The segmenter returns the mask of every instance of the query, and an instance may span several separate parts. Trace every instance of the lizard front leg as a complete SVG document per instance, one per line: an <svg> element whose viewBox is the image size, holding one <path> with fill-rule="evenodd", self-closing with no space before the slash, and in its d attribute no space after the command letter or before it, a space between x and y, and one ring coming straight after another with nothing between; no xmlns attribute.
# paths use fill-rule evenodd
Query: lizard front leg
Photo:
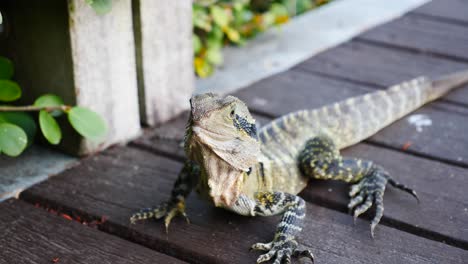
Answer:
<svg viewBox="0 0 468 264"><path fill-rule="evenodd" d="M298 196L282 192L259 192L255 194L255 201L243 195L239 197L234 206L229 209L240 214L247 215L271 216L283 213L281 221L277 227L273 240L267 243L255 243L250 249L257 250L268 251L257 259L257 263L261 263L270 260L274 260L274 264L291 263L291 257L299 257L297 258L308 257L313 261L313 254L308 250L297 250L298 244L296 240L296 235L301 232L304 218L306 214L306 209L304 200Z"/></svg>
<svg viewBox="0 0 468 264"><path fill-rule="evenodd" d="M299 156L298 160L301 172L305 175L318 179L324 179L339 180L355 184L351 186L350 194L351 199L348 205L349 210L354 212L354 219L369 209L374 203L376 207L376 212L374 217L371 222L371 235L374 236L374 229L380 221L383 215L384 208L383 203L383 198L387 183L389 183L393 186L409 193L418 199L415 191L391 178L388 172L384 170L381 166L377 165L371 161L354 158L350 158L342 157L330 138L324 136L320 136L312 139L307 142L304 149Z"/></svg>
<svg viewBox="0 0 468 264"><path fill-rule="evenodd" d="M162 203L157 206L142 209L138 212L132 215L130 219L131 224L137 221L153 218L158 219L165 217L165 225L167 230L173 217L179 214L185 217L188 223L189 221L185 211L185 199L190 193L193 188L200 173L199 166L193 162L189 160L185 162L184 166L179 174L172 190L170 199L166 202Z"/></svg>

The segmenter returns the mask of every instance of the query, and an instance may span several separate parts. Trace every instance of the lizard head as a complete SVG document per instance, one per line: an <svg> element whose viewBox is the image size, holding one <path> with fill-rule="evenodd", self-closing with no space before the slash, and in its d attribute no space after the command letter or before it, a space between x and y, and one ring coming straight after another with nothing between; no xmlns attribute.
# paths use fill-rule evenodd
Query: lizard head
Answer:
<svg viewBox="0 0 468 264"><path fill-rule="evenodd" d="M257 139L257 133L254 119L243 102L234 96L221 96L210 93L195 96L191 98L191 114L185 135L185 150L188 157L198 163L206 175L206 183L209 194L217 206L222 205L232 205L239 196L244 177L249 169L258 162L258 157L260 153L260 144Z"/></svg>

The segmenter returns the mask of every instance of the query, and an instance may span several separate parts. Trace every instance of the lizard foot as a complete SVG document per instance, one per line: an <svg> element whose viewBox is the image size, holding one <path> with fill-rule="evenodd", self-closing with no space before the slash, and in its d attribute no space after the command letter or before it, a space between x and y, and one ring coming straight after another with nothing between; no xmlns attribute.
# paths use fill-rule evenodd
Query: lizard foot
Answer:
<svg viewBox="0 0 468 264"><path fill-rule="evenodd" d="M137 221L153 218L158 219L165 217L165 221L166 233L168 230L170 223L175 216L181 214L186 220L188 224L190 222L186 213L185 212L185 203L184 199L179 201L174 203L167 202L163 203L158 206L151 208L145 208L134 214L130 217L130 221L133 225Z"/></svg>
<svg viewBox="0 0 468 264"><path fill-rule="evenodd" d="M251 246L251 250L267 251L267 253L261 255L257 260L257 264L265 262L265 261L274 260L273 264L286 264L291 263L291 257L301 258L305 257L311 259L312 262L314 262L314 257L310 250L297 250L298 243L293 239L288 239L283 236L279 236L281 237L275 238L272 242L266 243L257 243Z"/></svg>
<svg viewBox="0 0 468 264"><path fill-rule="evenodd" d="M354 211L354 221L360 215L365 212L375 203L376 208L376 212L371 222L371 236L374 237L374 230L382 218L384 209L383 198L387 183L412 195L419 201L415 191L404 185L399 183L392 179L384 169L380 167L376 167L371 173L363 178L357 183L351 186L351 189L349 193L351 199L348 205L348 209L352 212Z"/></svg>

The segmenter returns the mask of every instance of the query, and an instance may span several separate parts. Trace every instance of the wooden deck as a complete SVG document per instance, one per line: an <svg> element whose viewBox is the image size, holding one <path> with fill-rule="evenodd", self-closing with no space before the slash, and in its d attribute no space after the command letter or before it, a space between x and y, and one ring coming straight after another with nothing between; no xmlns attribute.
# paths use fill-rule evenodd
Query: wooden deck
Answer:
<svg viewBox="0 0 468 264"><path fill-rule="evenodd" d="M157 135L166 135L182 139L186 114L152 131L127 146L115 147L84 160L81 164L23 192L18 200L10 200L0 204L0 263L183 263L254 263L258 254L247 250L253 242L270 241L279 217L261 218L241 217L206 204L195 195L189 197L187 208L191 225L179 218L174 220L167 235L163 223L152 221L130 225L128 218L136 210L168 199L172 184L182 164L183 154L176 141L158 140ZM404 118L364 142L345 150L345 154L374 160L388 169L393 176L417 190L422 201L419 205L408 195L390 188L385 195L385 214L373 241L370 237L368 214L353 224L352 217L347 214L347 185L335 182L312 181L300 195L307 201L308 216L299 242L313 250L318 263L467 263L468 250L468 85L422 108L415 113L427 115L433 123L419 132ZM317 107L355 95L378 89L421 75L435 76L468 68L468 0L435 0L401 18L362 34L351 41L322 53L285 72L259 82L235 94L245 101L263 125L273 118L297 109Z"/></svg>

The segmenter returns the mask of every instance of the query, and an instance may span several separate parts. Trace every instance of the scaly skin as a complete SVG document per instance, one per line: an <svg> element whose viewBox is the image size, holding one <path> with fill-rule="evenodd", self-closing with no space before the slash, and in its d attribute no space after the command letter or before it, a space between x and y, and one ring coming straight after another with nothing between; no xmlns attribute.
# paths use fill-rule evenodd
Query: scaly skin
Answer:
<svg viewBox="0 0 468 264"><path fill-rule="evenodd" d="M169 201L153 208L144 209L131 217L131 222L151 218L165 218L166 228L177 213L185 216L185 198L193 187L216 205L242 215L257 216L283 215L271 242L254 244L251 249L267 251L257 259L257 263L273 260L275 264L290 263L292 257L307 257L313 261L313 254L308 250L298 250L296 236L302 229L302 220L306 214L305 201L296 195L307 185L308 179L337 180L351 183L349 209L354 212L354 218L365 212L375 203L376 213L371 222L371 236L383 215L383 196L387 183L416 197L416 192L404 185L397 182L380 166L371 161L341 156L339 150L367 138L386 126L428 102L436 99L455 87L468 81L468 70L434 81L420 78L394 86L388 89L352 98L317 109L298 111L278 118L257 132L254 120L243 102L232 96L223 97L212 94L197 95L191 99L191 114L187 127L185 139L185 148L188 160L178 178Z"/></svg>

